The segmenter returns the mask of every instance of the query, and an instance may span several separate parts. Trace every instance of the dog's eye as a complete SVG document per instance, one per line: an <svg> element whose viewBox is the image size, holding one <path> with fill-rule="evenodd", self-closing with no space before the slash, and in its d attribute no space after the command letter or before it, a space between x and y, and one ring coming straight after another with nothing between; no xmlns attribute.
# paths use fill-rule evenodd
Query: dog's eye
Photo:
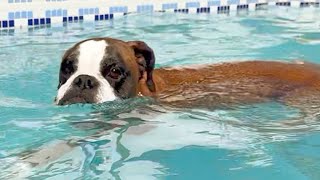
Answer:
<svg viewBox="0 0 320 180"><path fill-rule="evenodd" d="M65 60L62 64L61 69L64 73L69 74L73 73L74 72L73 61L66 59L68 60Z"/></svg>
<svg viewBox="0 0 320 180"><path fill-rule="evenodd" d="M109 76L114 79L118 79L121 74L121 70L118 68L115 67L111 68L111 69L109 73Z"/></svg>

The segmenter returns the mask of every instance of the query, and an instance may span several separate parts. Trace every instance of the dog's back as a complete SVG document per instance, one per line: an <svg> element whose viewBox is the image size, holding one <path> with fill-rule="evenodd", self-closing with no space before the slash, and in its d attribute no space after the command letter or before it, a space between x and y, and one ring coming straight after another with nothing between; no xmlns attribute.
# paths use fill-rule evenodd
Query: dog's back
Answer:
<svg viewBox="0 0 320 180"><path fill-rule="evenodd" d="M306 63L290 63L262 61L247 61L245 62L227 63L195 67L177 68L168 68L156 69L154 73L158 78L159 99L164 102L168 102L173 105L176 104L183 107L190 106L216 107L223 106L227 106L241 103L250 103L271 100L282 100L286 97L299 93L309 94L306 92L314 93L320 91L320 69L318 65Z"/></svg>

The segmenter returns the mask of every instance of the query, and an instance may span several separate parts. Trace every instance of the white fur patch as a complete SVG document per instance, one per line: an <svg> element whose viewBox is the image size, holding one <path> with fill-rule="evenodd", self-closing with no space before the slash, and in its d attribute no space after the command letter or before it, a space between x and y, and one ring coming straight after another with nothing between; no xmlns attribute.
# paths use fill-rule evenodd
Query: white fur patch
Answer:
<svg viewBox="0 0 320 180"><path fill-rule="evenodd" d="M59 102L70 88L74 79L80 75L89 75L95 77L98 81L100 85L96 97L98 103L115 100L117 98L114 92L113 88L109 83L102 75L100 71L100 64L104 56L106 48L109 45L103 40L98 41L92 40L88 40L90 41L86 41L79 45L79 49L78 66L77 71L68 79L66 83L61 86L58 91L57 98L57 102Z"/></svg>

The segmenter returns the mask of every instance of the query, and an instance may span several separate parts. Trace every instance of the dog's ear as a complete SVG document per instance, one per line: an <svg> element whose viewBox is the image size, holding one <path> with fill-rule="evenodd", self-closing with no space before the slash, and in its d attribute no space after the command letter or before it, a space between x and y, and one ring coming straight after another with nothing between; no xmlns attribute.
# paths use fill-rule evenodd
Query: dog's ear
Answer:
<svg viewBox="0 0 320 180"><path fill-rule="evenodd" d="M136 60L139 66L140 76L140 78L142 78L145 71L147 74L147 78L146 83L148 87L151 92L155 92L155 87L152 75L155 63L155 56L153 51L145 42L141 41L128 41L127 44L134 50L136 58Z"/></svg>

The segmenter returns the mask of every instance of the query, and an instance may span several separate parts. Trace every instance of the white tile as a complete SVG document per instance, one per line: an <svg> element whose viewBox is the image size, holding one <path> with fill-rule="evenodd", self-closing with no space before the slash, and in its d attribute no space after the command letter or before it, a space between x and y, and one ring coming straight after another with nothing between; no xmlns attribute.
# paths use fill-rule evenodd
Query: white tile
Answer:
<svg viewBox="0 0 320 180"><path fill-rule="evenodd" d="M296 8L300 7L300 1L291 1L291 7L296 7Z"/></svg>
<svg viewBox="0 0 320 180"><path fill-rule="evenodd" d="M210 9L210 13L212 14L216 14L217 12L217 10L218 6L211 6Z"/></svg>
<svg viewBox="0 0 320 180"><path fill-rule="evenodd" d="M197 13L197 8L189 8L189 13L193 14Z"/></svg>
<svg viewBox="0 0 320 180"><path fill-rule="evenodd" d="M237 5L233 5L235 4L231 5L230 6L230 11L237 11Z"/></svg>
<svg viewBox="0 0 320 180"><path fill-rule="evenodd" d="M268 2L268 5L271 6L275 6L276 4L276 2Z"/></svg>
<svg viewBox="0 0 320 180"><path fill-rule="evenodd" d="M256 3L250 3L249 6L249 11L253 11L256 10Z"/></svg>

